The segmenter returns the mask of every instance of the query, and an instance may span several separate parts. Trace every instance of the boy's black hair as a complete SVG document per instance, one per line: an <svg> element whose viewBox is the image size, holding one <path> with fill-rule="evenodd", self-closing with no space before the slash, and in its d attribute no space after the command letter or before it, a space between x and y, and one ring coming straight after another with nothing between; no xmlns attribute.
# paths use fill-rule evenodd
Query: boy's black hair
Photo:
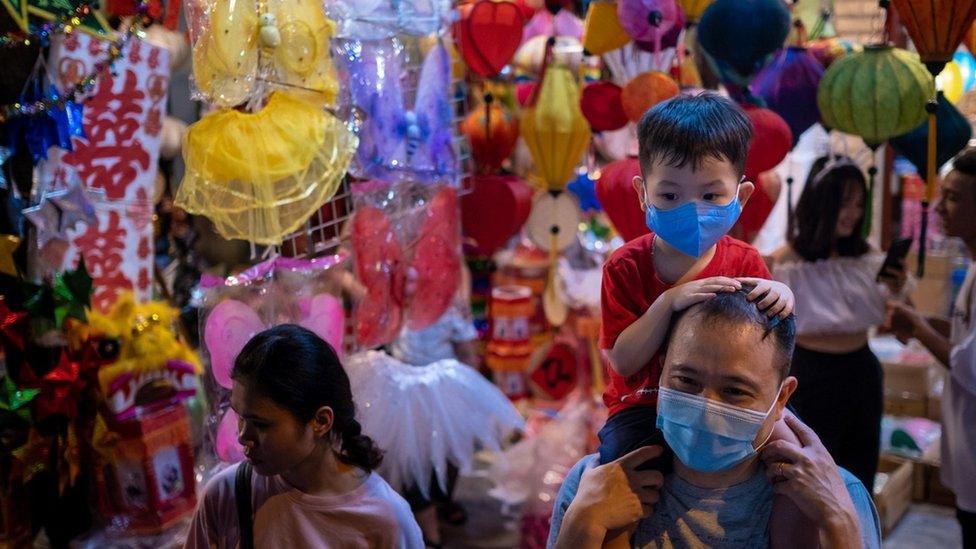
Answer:
<svg viewBox="0 0 976 549"><path fill-rule="evenodd" d="M792 234L788 235L788 240L795 252L808 262L829 258L834 252L841 257L859 257L871 249L862 234L860 228L863 221L863 210L854 232L848 237L836 238L836 228L839 215L844 200L850 198L850 189L858 189L865 201L869 200L865 176L849 158L838 156L832 159L826 156L816 159L811 167L807 180L796 207Z"/></svg>
<svg viewBox="0 0 976 549"><path fill-rule="evenodd" d="M753 130L752 124L742 109L732 101L715 93L704 92L696 95L680 95L657 105L646 112L638 123L639 159L642 172L647 171L652 163L659 162L680 168L690 163L696 170L707 157L728 161L736 167L739 177L743 174Z"/></svg>
<svg viewBox="0 0 976 549"><path fill-rule="evenodd" d="M691 315L710 323L721 322L737 325L748 324L761 330L763 341L772 335L779 355L778 368L781 381L789 374L795 343L796 332L795 317L792 313L785 320L778 317L769 318L765 312L759 310L755 302L750 302L747 296L753 290L754 286L743 284L742 289L734 292L722 292L712 298L681 311L674 315L670 327L670 332L675 331L684 317ZM670 333L667 341L672 340Z"/></svg>

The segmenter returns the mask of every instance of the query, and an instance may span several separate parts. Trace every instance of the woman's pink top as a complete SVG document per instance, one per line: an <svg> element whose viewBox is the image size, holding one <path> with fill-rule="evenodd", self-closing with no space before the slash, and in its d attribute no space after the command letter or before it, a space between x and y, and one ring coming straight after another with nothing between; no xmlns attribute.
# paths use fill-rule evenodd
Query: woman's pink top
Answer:
<svg viewBox="0 0 976 549"><path fill-rule="evenodd" d="M255 511L254 526L255 549L275 547L302 548L423 548L422 534L407 503L378 475L371 473L359 487L345 494L325 496L314 496L303 493L290 486L280 476L268 477L252 474L252 507ZM207 485L192 520L185 547L192 549L214 548L229 549L238 547L238 523L234 490L237 465L233 465L217 474Z"/></svg>

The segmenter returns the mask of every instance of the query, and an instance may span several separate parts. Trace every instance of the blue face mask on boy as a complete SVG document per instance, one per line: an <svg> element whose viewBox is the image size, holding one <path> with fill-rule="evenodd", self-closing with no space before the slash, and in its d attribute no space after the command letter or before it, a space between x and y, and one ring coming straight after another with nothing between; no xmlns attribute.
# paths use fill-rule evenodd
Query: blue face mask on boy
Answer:
<svg viewBox="0 0 976 549"><path fill-rule="evenodd" d="M645 215L646 223L649 229L666 242L684 254L694 257L700 257L729 231L737 221L741 213L741 205L737 193L727 205L719 205L705 202L693 201L674 208L663 210L653 206L648 200Z"/></svg>
<svg viewBox="0 0 976 549"><path fill-rule="evenodd" d="M702 472L716 472L729 469L756 454L757 449L753 447L753 443L766 419L776 404L776 399L765 413L726 404L661 386L660 390L656 426L663 431L664 438L679 460L689 468Z"/></svg>

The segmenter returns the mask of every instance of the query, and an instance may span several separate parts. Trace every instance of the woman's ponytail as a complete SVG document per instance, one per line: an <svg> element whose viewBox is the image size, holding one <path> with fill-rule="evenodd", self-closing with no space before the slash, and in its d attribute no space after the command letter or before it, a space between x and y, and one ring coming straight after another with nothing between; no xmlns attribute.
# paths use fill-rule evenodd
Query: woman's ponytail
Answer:
<svg viewBox="0 0 976 549"><path fill-rule="evenodd" d="M360 423L354 419L350 419L341 431L341 448L338 458L344 463L358 467L367 471L375 470L380 464L383 458L382 451L378 448L370 437L363 435Z"/></svg>

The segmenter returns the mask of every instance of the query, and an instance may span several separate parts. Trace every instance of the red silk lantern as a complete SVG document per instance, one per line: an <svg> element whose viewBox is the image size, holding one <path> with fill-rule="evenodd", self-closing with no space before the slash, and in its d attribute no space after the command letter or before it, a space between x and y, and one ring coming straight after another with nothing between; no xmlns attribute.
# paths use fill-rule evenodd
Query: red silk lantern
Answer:
<svg viewBox="0 0 976 549"><path fill-rule="evenodd" d="M743 207L740 217L728 234L734 238L750 243L755 239L767 220L778 198L782 184L778 175L774 170L760 174L755 184L755 191Z"/></svg>
<svg viewBox="0 0 976 549"><path fill-rule="evenodd" d="M485 78L496 76L512 58L520 45L525 21L521 8L513 2L505 1L479 0L477 3L460 7L460 17L454 28L455 39L464 61L473 72Z"/></svg>
<svg viewBox="0 0 976 549"><path fill-rule="evenodd" d="M621 97L622 89L614 83L605 81L597 81L584 86L581 97L581 109L584 116L590 124L593 131L597 132L618 130L628 124L628 118L623 108Z"/></svg>
<svg viewBox="0 0 976 549"><path fill-rule="evenodd" d="M518 120L497 103L493 101L473 110L461 123L461 131L469 140L473 156L476 163L482 170L488 172L498 170L514 150L518 136Z"/></svg>
<svg viewBox="0 0 976 549"><path fill-rule="evenodd" d="M517 101L520 107L526 107L530 99L535 92L537 82L532 81L516 83L515 89L515 93Z"/></svg>
<svg viewBox="0 0 976 549"><path fill-rule="evenodd" d="M534 191L524 180L512 175L483 175L472 177L469 183L473 191L461 198L461 216L464 235L474 242L478 252L484 255L491 255L517 233L525 223L530 213Z"/></svg>
<svg viewBox="0 0 976 549"><path fill-rule="evenodd" d="M596 184L596 193L599 201L614 227L625 241L629 241L650 232L646 225L644 212L640 206L639 198L633 187L633 178L640 175L640 166L637 158L627 158L609 164L603 167L601 175Z"/></svg>
<svg viewBox="0 0 976 549"><path fill-rule="evenodd" d="M621 96L622 105L628 119L634 122L638 122L646 111L661 102L678 95L680 89L674 79L668 74L658 71L651 71L636 75L623 89Z"/></svg>
<svg viewBox="0 0 976 549"><path fill-rule="evenodd" d="M751 106L745 106L745 112L753 126L753 137L750 146L745 167L745 178L754 182L761 173L771 170L781 163L792 148L793 139L791 130L786 121L772 110Z"/></svg>

